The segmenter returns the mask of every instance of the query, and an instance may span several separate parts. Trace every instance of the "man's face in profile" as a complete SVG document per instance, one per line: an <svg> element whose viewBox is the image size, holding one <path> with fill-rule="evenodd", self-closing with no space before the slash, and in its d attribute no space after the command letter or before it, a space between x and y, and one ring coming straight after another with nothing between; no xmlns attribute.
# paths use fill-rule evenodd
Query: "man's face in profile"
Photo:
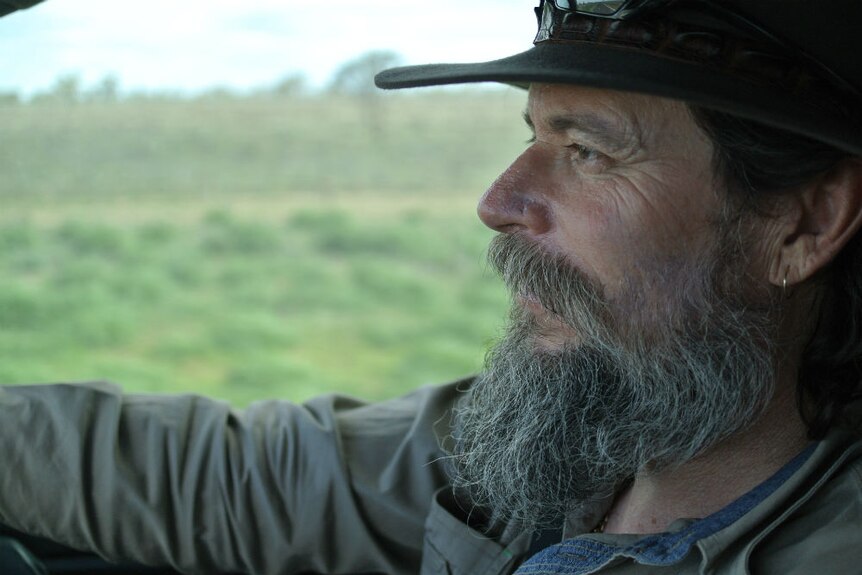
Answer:
<svg viewBox="0 0 862 575"><path fill-rule="evenodd" d="M662 470L685 462L755 421L772 395L773 368L769 345L774 322L771 298L753 290L745 278L757 255L753 235L745 232L712 170L712 146L683 104L654 97L564 86L540 85L531 88L526 118L535 135L533 143L489 189L478 207L483 222L502 233L492 242L488 258L513 293L510 329L489 355L485 372L479 377L459 412L456 455L457 485L469 489L478 503L530 524L553 520L609 493L637 472Z"/></svg>

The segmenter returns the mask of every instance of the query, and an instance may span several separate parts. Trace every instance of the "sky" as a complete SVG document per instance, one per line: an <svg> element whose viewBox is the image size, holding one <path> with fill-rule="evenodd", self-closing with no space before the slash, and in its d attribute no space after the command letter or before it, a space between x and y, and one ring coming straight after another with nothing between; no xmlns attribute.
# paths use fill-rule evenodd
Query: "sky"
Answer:
<svg viewBox="0 0 862 575"><path fill-rule="evenodd" d="M123 91L173 90L191 93L218 86L241 90L270 84L296 73L303 73L312 87L323 87L340 64L370 50L384 49L398 52L406 64L477 61L498 58L529 48L535 31L534 0L343 0L152 0L134 2L115 0L48 0L42 4L0 19L1 91L14 91L25 96L50 88L58 76L69 73L79 76L85 86L94 84L109 74L116 75Z"/></svg>

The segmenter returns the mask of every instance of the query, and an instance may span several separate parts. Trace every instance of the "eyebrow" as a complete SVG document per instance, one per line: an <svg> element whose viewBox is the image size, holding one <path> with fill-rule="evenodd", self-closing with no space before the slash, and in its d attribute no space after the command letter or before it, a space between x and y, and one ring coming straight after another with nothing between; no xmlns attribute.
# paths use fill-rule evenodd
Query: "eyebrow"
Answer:
<svg viewBox="0 0 862 575"><path fill-rule="evenodd" d="M552 115L545 122L552 132L562 134L573 130L586 137L592 142L611 151L616 151L642 146L640 131L637 126L632 126L619 122L615 122L603 116L589 112L581 112ZM524 110L522 119L535 135L535 125L528 111Z"/></svg>

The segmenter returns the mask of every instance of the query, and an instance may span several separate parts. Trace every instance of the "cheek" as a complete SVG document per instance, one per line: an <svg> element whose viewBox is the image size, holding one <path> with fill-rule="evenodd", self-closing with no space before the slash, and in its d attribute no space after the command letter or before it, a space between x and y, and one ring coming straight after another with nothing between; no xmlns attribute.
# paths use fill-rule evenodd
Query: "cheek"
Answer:
<svg viewBox="0 0 862 575"><path fill-rule="evenodd" d="M580 270L610 290L614 286L638 258L637 230L631 228L630 218L626 217L627 210L609 196L600 192L607 190L592 190L591 193L580 194L575 202L571 201L561 202L554 207L558 246Z"/></svg>
<svg viewBox="0 0 862 575"><path fill-rule="evenodd" d="M658 181L639 178L615 178L592 182L578 198L559 202L555 209L562 248L571 255L572 262L611 291L650 269L660 268L684 258L688 259L707 245L713 228L708 215L714 213L712 203L705 200L705 188L679 182L673 188L677 193L669 194L668 183L662 186Z"/></svg>

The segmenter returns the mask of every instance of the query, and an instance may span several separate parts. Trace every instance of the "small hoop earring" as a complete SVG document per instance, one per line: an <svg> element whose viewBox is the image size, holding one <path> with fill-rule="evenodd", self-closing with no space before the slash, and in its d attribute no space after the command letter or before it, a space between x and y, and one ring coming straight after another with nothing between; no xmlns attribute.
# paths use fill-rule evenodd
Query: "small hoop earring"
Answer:
<svg viewBox="0 0 862 575"><path fill-rule="evenodd" d="M785 275L782 282L782 294L784 299L789 299L789 295L787 289L787 278L789 270L785 270Z"/></svg>

